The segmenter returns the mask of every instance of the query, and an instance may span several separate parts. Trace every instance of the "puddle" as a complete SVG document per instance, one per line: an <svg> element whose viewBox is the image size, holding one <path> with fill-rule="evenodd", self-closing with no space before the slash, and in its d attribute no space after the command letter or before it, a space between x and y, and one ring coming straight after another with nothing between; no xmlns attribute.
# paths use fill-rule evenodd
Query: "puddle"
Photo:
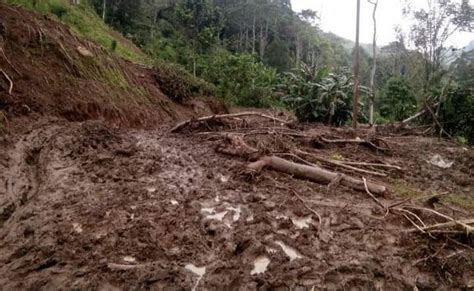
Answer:
<svg viewBox="0 0 474 291"><path fill-rule="evenodd" d="M136 259L134 257L130 256L126 256L123 258L123 262L124 261L128 263L136 263Z"/></svg>
<svg viewBox="0 0 474 291"><path fill-rule="evenodd" d="M147 191L150 193L154 193L158 190L155 188L147 188Z"/></svg>
<svg viewBox="0 0 474 291"><path fill-rule="evenodd" d="M214 214L210 214L205 217L208 219L222 221L224 217L228 212L229 211L225 211L217 213Z"/></svg>
<svg viewBox="0 0 474 291"><path fill-rule="evenodd" d="M223 183L227 183L229 181L229 177L225 176L221 174L218 176L220 176L219 178L222 184Z"/></svg>
<svg viewBox="0 0 474 291"><path fill-rule="evenodd" d="M82 226L78 223L73 223L73 230L77 233L81 234L83 231Z"/></svg>
<svg viewBox="0 0 474 291"><path fill-rule="evenodd" d="M270 259L266 257L262 256L261 257L257 257L254 262L254 267L250 274L253 275L264 273L267 269L268 266L270 262Z"/></svg>
<svg viewBox="0 0 474 291"><path fill-rule="evenodd" d="M236 207L227 207L226 209L230 211L233 211L234 212L233 216L233 220L234 222L238 221L241 215L241 208L239 205L238 207L234 208Z"/></svg>
<svg viewBox="0 0 474 291"><path fill-rule="evenodd" d="M186 266L185 264L185 269L189 271L198 276L198 279L194 285L192 289L193 291L196 290L196 289L206 272L206 267L198 267L193 264L187 264Z"/></svg>
<svg viewBox="0 0 474 291"><path fill-rule="evenodd" d="M253 214L251 214L247 217L246 221L249 222L250 222L254 221L254 217Z"/></svg>
<svg viewBox="0 0 474 291"><path fill-rule="evenodd" d="M311 216L309 216L307 217L300 218L296 217L292 217L291 220L294 225L299 229L301 229L308 228L311 223L312 223L312 219Z"/></svg>
<svg viewBox="0 0 474 291"><path fill-rule="evenodd" d="M175 205L179 205L179 202L176 200L173 199L171 200L170 201L171 204L177 206Z"/></svg>
<svg viewBox="0 0 474 291"><path fill-rule="evenodd" d="M201 209L201 212L206 212L210 214L214 213L215 211L215 209L211 207L207 208L208 207L205 207Z"/></svg>
<svg viewBox="0 0 474 291"><path fill-rule="evenodd" d="M293 248L288 246L282 242L280 241L276 241L275 243L281 247L286 255L290 258L290 261L292 261L299 258L303 258L302 257L298 252L297 250Z"/></svg>

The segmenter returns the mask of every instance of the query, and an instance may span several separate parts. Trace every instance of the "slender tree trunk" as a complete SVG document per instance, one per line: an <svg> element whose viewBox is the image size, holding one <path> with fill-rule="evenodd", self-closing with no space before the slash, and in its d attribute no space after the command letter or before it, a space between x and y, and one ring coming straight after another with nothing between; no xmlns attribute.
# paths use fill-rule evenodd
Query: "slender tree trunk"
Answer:
<svg viewBox="0 0 474 291"><path fill-rule="evenodd" d="M106 19L106 12L107 0L103 0L103 4L102 19L104 23Z"/></svg>
<svg viewBox="0 0 474 291"><path fill-rule="evenodd" d="M378 0L373 1L369 0L368 1L368 2L374 5L372 17L373 19L374 28L373 37L373 64L371 73L370 86L373 95L369 98L369 122L371 125L374 124L374 104L376 95L375 88L375 78L377 66L377 42L376 44L377 36L377 29L376 12L378 4Z"/></svg>
<svg viewBox="0 0 474 291"><path fill-rule="evenodd" d="M360 60L360 55L359 40L360 18L360 0L357 0L357 6L356 29L356 40L355 44L354 65L354 76L353 99L353 114L352 126L355 130L357 127L358 106L359 96L359 82Z"/></svg>
<svg viewBox="0 0 474 291"><path fill-rule="evenodd" d="M252 28L252 54L255 54L256 38L256 18L255 13L253 17Z"/></svg>

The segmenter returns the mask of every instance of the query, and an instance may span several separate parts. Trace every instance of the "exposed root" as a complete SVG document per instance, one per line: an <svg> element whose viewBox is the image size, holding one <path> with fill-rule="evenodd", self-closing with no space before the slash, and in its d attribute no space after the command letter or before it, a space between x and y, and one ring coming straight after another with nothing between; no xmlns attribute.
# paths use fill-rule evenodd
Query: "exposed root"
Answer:
<svg viewBox="0 0 474 291"><path fill-rule="evenodd" d="M1 71L3 75L9 83L9 87L8 94L11 95L12 95L13 86L13 82L11 78L8 75L3 69L0 69L0 73Z"/></svg>

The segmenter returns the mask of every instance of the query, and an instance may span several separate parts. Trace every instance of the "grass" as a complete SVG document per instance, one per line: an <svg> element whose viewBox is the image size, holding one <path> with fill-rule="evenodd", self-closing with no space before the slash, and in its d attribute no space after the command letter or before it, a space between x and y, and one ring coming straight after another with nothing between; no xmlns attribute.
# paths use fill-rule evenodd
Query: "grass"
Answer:
<svg viewBox="0 0 474 291"><path fill-rule="evenodd" d="M81 36L89 38L123 58L136 63L147 64L151 63L151 59L137 48L130 42L124 39L114 38L112 29L105 24L89 5L85 4L75 5L70 4L70 0L7 0L8 3L21 6L28 9L44 14L46 14L66 24L76 33Z"/></svg>
<svg viewBox="0 0 474 291"><path fill-rule="evenodd" d="M397 180L392 186L392 191L393 189L394 193L402 197L411 198L421 196L424 194L417 189L417 188L402 180Z"/></svg>
<svg viewBox="0 0 474 291"><path fill-rule="evenodd" d="M466 194L449 194L444 200L449 203L460 207L466 209L470 210L474 210L474 199L468 195Z"/></svg>

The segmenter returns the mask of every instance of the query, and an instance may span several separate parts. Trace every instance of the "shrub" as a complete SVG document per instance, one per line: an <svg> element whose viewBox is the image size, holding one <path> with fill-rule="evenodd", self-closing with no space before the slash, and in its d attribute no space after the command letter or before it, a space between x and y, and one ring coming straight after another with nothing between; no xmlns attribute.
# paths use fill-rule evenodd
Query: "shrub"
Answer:
<svg viewBox="0 0 474 291"><path fill-rule="evenodd" d="M442 123L445 130L454 136L461 136L465 138L469 144L474 144L474 94L473 89L465 88L451 88L448 92L446 99L442 104L440 112L440 122Z"/></svg>
<svg viewBox="0 0 474 291"><path fill-rule="evenodd" d="M294 110L296 115L300 121L321 122L326 124L340 126L345 124L351 117L352 107L351 109L353 84L348 76L344 74L330 74L327 68L318 69L301 64L299 68L293 72L283 74L282 80L282 84L279 88L287 105ZM360 89L364 92L368 92L367 88L361 86Z"/></svg>
<svg viewBox="0 0 474 291"><path fill-rule="evenodd" d="M382 117L390 119L392 121L400 121L412 115L416 111L417 107L417 101L412 89L409 84L408 80L403 77L393 77L388 80L380 101L381 103L380 113Z"/></svg>
<svg viewBox="0 0 474 291"><path fill-rule="evenodd" d="M178 65L170 64L163 61L157 61L155 68L155 78L163 93L176 102L181 103L193 96L211 96L215 94L215 88L210 84L203 80L193 76L183 68Z"/></svg>
<svg viewBox="0 0 474 291"><path fill-rule="evenodd" d="M67 14L68 11L66 7L63 5L59 3L52 3L50 7L50 11L60 19L62 19L63 16Z"/></svg>
<svg viewBox="0 0 474 291"><path fill-rule="evenodd" d="M275 70L268 67L256 60L254 56L249 54L233 54L222 51L210 56L202 56L199 62L198 71L199 75L206 80L212 83L217 87L217 91L219 95L234 104L242 106L263 107L268 107L276 102L273 96L274 89L277 79L277 75Z"/></svg>

